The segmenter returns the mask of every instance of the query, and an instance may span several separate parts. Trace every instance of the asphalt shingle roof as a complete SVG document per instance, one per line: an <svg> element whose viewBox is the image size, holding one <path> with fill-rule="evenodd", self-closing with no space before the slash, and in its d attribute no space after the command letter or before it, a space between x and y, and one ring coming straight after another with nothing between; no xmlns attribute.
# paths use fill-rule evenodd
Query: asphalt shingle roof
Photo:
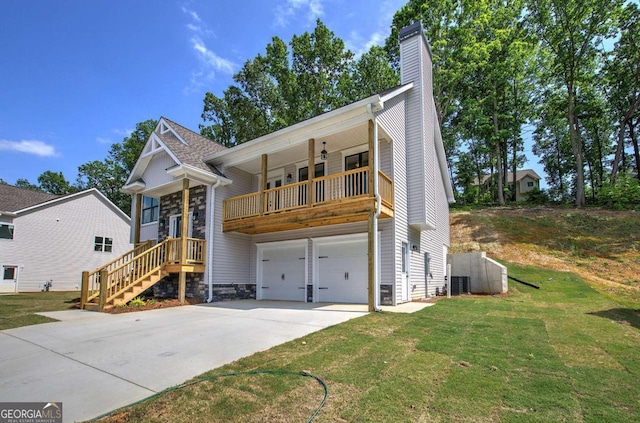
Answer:
<svg viewBox="0 0 640 423"><path fill-rule="evenodd" d="M0 184L0 211L9 212L13 212L49 201L61 197L60 195L54 195L30 189L13 186L12 185Z"/></svg>
<svg viewBox="0 0 640 423"><path fill-rule="evenodd" d="M195 167L208 172L218 173L216 169L205 163L204 158L215 153L228 149L218 143L200 135L164 117L162 119L173 128L176 133L189 144L187 145L183 144L175 135L170 132L165 132L164 134L156 133L167 147L171 150L181 163Z"/></svg>

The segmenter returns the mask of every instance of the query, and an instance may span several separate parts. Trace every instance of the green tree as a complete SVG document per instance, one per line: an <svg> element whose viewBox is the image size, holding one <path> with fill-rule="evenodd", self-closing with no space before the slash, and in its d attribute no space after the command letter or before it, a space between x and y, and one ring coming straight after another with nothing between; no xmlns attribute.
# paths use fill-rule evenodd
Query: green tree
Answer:
<svg viewBox="0 0 640 423"><path fill-rule="evenodd" d="M534 143L533 148L533 153L540 158L539 162L543 165L547 176L548 192L551 198L556 201L567 202L571 195L571 180L575 171L575 166L571 152L571 145L569 140L566 116L566 96L558 89L549 89L541 93L542 100L538 107L534 124L535 128L533 136Z"/></svg>
<svg viewBox="0 0 640 423"><path fill-rule="evenodd" d="M617 142L614 158L612 164L610 182L612 186L616 183L617 176L621 167L625 168L625 147L630 144L634 152L634 159L639 181L640 179L640 150L638 144L637 134L640 123L640 9L636 3L627 3L621 16L620 37L616 43L611 59L606 65L604 69L606 83L609 88L608 99L618 117Z"/></svg>
<svg viewBox="0 0 640 423"><path fill-rule="evenodd" d="M580 207L585 205L584 148L578 125L577 104L579 87L594 73L594 62L604 39L612 36L615 28L614 24L622 0L585 0L577 1L529 0L528 8L531 27L548 53L550 60L546 62L547 75L563 87L567 100L566 116L568 127L568 133L575 165L575 205Z"/></svg>
<svg viewBox="0 0 640 423"><path fill-rule="evenodd" d="M523 162L521 127L529 119L531 103L528 99L531 87L528 75L535 48L523 28L522 20L524 0L505 2L489 0L475 2L411 0L394 15L391 34L386 43L386 48L394 63L398 63L399 51L397 38L399 30L413 21L421 20L432 51L434 98L450 168L469 161L455 159L463 146L475 157L476 171L497 171L493 193L500 204L505 204L504 189L508 167L514 169ZM483 156L489 148L489 162L485 162ZM469 178L456 178L457 184Z"/></svg>
<svg viewBox="0 0 640 423"><path fill-rule="evenodd" d="M449 167L453 168L454 161L459 147L457 126L455 120L459 111L460 101L459 95L467 69L468 62L464 58L465 53L473 51L473 38L468 37L474 33L466 29L471 25L472 16L468 9L473 7L473 3L464 3L457 0L427 1L423 0L409 0L393 17L390 36L386 39L385 49L395 69L399 69L399 60L400 54L398 36L401 29L413 22L421 21L425 30L425 35L430 45L433 67L433 91L435 106L441 130Z"/></svg>
<svg viewBox="0 0 640 423"><path fill-rule="evenodd" d="M15 186L39 191L43 191L42 190L38 185L33 184L28 181L29 180L24 178L20 178L16 180Z"/></svg>
<svg viewBox="0 0 640 423"><path fill-rule="evenodd" d="M385 49L380 46L374 46L367 52L366 52L355 62L351 80L352 81L351 88L353 90L349 97L353 99L358 99L365 98L389 88L398 85L400 81L398 72L391 67L388 56Z"/></svg>
<svg viewBox="0 0 640 423"><path fill-rule="evenodd" d="M233 76L235 84L227 88L220 97L208 91L205 96L202 117L205 123L200 125L201 134L227 146L236 145L339 107L371 94L375 91L389 88L397 83L398 77L389 64L381 60L381 50L374 48L355 61L353 53L346 49L343 42L318 19L314 31L293 36L288 46L282 39L275 36L267 46L265 53L245 62L241 70ZM377 79L366 79L362 73L375 74Z"/></svg>
<svg viewBox="0 0 640 423"><path fill-rule="evenodd" d="M101 161L97 160L85 163L79 166L76 187L81 190L95 188L100 191L125 213L130 214L131 198L128 194L124 194L120 190L125 184L146 142L157 125L157 121L150 119L136 124L135 130L120 143L116 143L112 145L107 157Z"/></svg>
<svg viewBox="0 0 640 423"><path fill-rule="evenodd" d="M49 170L44 172L37 178L39 185L40 190L51 194L62 195L71 193L76 191L76 188L74 187L67 181L62 172L54 172Z"/></svg>

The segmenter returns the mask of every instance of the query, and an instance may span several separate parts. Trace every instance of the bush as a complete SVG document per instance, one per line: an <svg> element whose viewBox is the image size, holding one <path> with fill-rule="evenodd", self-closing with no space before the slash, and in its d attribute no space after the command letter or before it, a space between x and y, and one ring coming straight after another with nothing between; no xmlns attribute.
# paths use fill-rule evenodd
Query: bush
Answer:
<svg viewBox="0 0 640 423"><path fill-rule="evenodd" d="M527 199L526 198L527 203L539 205L546 204L550 202L550 198L547 192L543 188L542 190L536 187L532 190L526 193Z"/></svg>
<svg viewBox="0 0 640 423"><path fill-rule="evenodd" d="M636 210L640 209L640 184L637 179L631 177L627 174L621 174L618 178L614 186L607 185L602 187L597 194L596 199L597 204L610 209L619 210Z"/></svg>

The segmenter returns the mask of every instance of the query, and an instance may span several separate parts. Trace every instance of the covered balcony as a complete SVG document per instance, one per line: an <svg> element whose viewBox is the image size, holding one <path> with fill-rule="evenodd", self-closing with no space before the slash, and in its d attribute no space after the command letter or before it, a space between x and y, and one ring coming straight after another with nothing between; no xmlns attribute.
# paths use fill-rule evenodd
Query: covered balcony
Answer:
<svg viewBox="0 0 640 423"><path fill-rule="evenodd" d="M228 198L223 201L223 232L238 232L248 234L256 234L338 224L367 221L371 213L379 212L380 219L393 217L394 204L392 179L375 166L375 157L379 142L374 143L373 121L364 121L355 126L330 135L289 146L287 150L269 154L264 153L251 161L239 162L237 167L255 175L257 169L258 191ZM280 179L270 176L275 169L286 169L297 168L297 178L292 177L296 172L282 172ZM295 167L295 162L305 161L302 174L300 166ZM386 134L380 134L377 139L385 139ZM315 169L312 175L309 169ZM375 191L377 185L378 198Z"/></svg>
<svg viewBox="0 0 640 423"><path fill-rule="evenodd" d="M352 170L297 183L225 199L223 205L223 231L253 234L361 221L367 220L370 212L376 209L376 199L372 194L372 183L368 181L372 170L368 168ZM378 171L378 183L381 202L381 218L393 217L393 182L383 172Z"/></svg>

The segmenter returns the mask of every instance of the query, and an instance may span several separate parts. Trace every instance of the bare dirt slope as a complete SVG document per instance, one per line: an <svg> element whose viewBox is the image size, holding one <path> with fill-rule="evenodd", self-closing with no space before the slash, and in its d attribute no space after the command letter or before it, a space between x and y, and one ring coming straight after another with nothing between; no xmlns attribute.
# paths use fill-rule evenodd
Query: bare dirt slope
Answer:
<svg viewBox="0 0 640 423"><path fill-rule="evenodd" d="M574 209L542 207L528 208L505 207L463 211L452 211L450 216L451 226L451 252L486 251L488 256L509 262L577 273L597 289L620 299L640 304L640 213L631 211L624 212L596 209L578 210Z"/></svg>

